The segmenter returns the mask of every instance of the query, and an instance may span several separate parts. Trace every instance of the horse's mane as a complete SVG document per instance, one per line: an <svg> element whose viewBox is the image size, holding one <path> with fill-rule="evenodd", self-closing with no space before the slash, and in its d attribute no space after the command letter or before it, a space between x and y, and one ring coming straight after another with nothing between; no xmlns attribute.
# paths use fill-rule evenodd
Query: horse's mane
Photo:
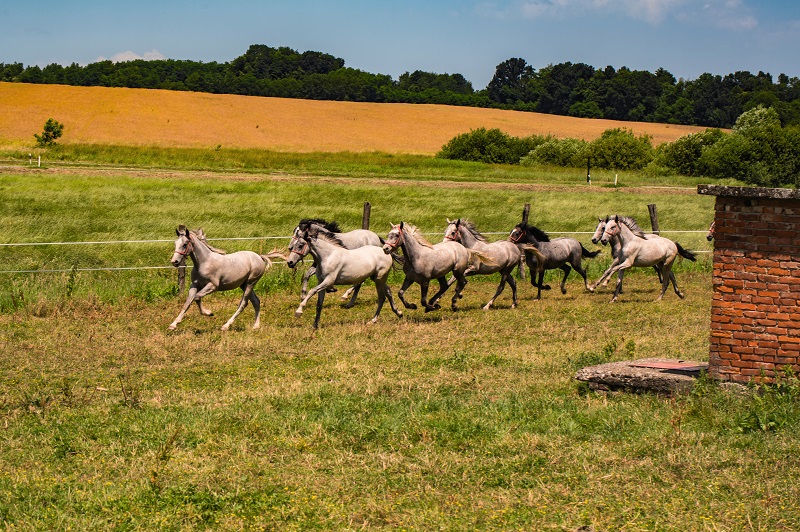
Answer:
<svg viewBox="0 0 800 532"><path fill-rule="evenodd" d="M320 238L325 241L341 248L345 248L344 244L340 239L335 233L324 228L325 227L318 226L308 229L308 236L312 238Z"/></svg>
<svg viewBox="0 0 800 532"><path fill-rule="evenodd" d="M532 234L537 241L542 242L549 242L550 239L547 233L535 226L529 225L525 222L520 222L516 226L523 230Z"/></svg>
<svg viewBox="0 0 800 532"><path fill-rule="evenodd" d="M189 234L194 235L197 240L201 242L206 246L213 252L218 254L225 255L227 251L215 247L210 245L204 232L202 228L197 230L192 230L188 229L185 225L182 224L178 226L177 234L185 236L188 238Z"/></svg>
<svg viewBox="0 0 800 532"><path fill-rule="evenodd" d="M478 231L475 225L471 220L461 219L460 224L464 226L476 239L482 242L488 242L487 238Z"/></svg>
<svg viewBox="0 0 800 532"><path fill-rule="evenodd" d="M307 229L312 225L318 225L324 227L328 231L335 233L341 233L342 231L335 220L330 222L320 218L304 218L299 222L298 227L300 227L301 231Z"/></svg>
<svg viewBox="0 0 800 532"><path fill-rule="evenodd" d="M433 248L433 246L422 234L417 227L407 222L403 222L403 229L411 236L415 238L418 243L424 246L429 248Z"/></svg>
<svg viewBox="0 0 800 532"><path fill-rule="evenodd" d="M645 234L634 218L628 216L624 216L616 215L617 220L621 223L625 224L636 236L641 238L645 238Z"/></svg>

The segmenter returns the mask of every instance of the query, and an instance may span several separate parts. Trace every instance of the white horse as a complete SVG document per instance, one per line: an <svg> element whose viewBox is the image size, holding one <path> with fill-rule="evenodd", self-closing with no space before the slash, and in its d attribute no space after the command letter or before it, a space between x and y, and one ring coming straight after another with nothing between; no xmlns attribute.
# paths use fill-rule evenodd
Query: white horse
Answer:
<svg viewBox="0 0 800 532"><path fill-rule="evenodd" d="M657 300L661 300L671 280L675 293L681 298L685 297L679 290L674 276L672 272L672 266L679 253L679 248L683 251L682 255L694 258L693 254L685 250L672 240L655 235L647 239L642 236L643 232L632 218L616 216L608 218L600 241L605 245L613 238L618 238L621 247L607 271L589 288L592 292L600 282L617 272L619 273L615 291L611 301L616 301L621 289L624 270L631 267L650 266L660 265L661 273L663 277L662 288Z"/></svg>
<svg viewBox="0 0 800 532"><path fill-rule="evenodd" d="M493 259L494 264L490 265L484 262L479 262L477 267L471 266L465 271L465 276L500 273L501 279L495 294L482 309L486 310L490 309L499 295L503 292L507 282L512 290L512 303L511 308L516 308L518 303L516 282L511 274L514 268L519 265L522 252L517 245L507 240L498 241L491 243L480 233L472 222L460 218L454 221L447 220L448 225L445 231L444 240L459 242L469 249L479 251L489 256ZM449 284L455 283L455 276L449 280Z"/></svg>
<svg viewBox="0 0 800 532"><path fill-rule="evenodd" d="M319 281L318 285L309 291L295 312L295 317L300 317L308 301L317 293L318 298L313 329L318 328L325 295L328 288L337 285L359 285L367 279L372 279L375 283L378 295L377 309L371 322L375 324L387 296L391 308L399 318L403 313L396 308L387 281L394 259L385 253L381 247L368 245L353 249L346 249L337 235L319 226L312 226L303 232L299 238L294 238L290 246L287 264L291 267L309 252L313 256L316 266L316 274Z"/></svg>
<svg viewBox="0 0 800 532"><path fill-rule="evenodd" d="M304 231L314 226L321 227L335 234L345 248L354 249L368 245L383 246L383 240L374 232L364 229L358 229L346 232L342 232L336 221L329 222L320 218L305 218L300 221L293 232L293 239L301 237ZM302 278L301 289L301 300L308 294L308 282L311 276L316 273L316 261L307 269ZM360 284L348 288L342 296L342 300L351 299L344 308L351 308L354 304L361 286ZM337 290L333 287L329 287L330 293Z"/></svg>
<svg viewBox="0 0 800 532"><path fill-rule="evenodd" d="M405 278L398 295L406 308L417 309L416 305L406 302L403 296L406 289L415 282L419 284L421 289L421 303L427 312L439 309L437 302L450 285L445 276L452 271L457 282L451 305L452 310L457 310L456 303L467 283L465 272L470 265L478 260L489 264L493 263L492 259L482 252L468 249L458 242L448 241L432 245L421 233L416 226L401 221L400 225L391 224L392 230L388 233L383 249L387 255L393 252L399 247L403 249L404 255L403 269ZM428 302L427 295L431 279L437 279L441 288Z"/></svg>
<svg viewBox="0 0 800 532"><path fill-rule="evenodd" d="M260 301L253 289L255 285L271 265L270 257L281 256L273 252L267 255L260 255L251 251L241 251L229 254L221 253L208 245L202 232L197 233L189 230L182 224L175 230L178 237L174 244L174 252L170 262L177 268L186 256L190 257L194 265L191 271L191 283L186 301L179 314L169 326L170 331L176 329L194 300L202 315L210 316L214 314L202 307L201 298L216 291L225 291L241 287L243 294L239 306L234 314L220 329L227 330L250 301L255 309L255 322L252 329L258 329L260 325Z"/></svg>

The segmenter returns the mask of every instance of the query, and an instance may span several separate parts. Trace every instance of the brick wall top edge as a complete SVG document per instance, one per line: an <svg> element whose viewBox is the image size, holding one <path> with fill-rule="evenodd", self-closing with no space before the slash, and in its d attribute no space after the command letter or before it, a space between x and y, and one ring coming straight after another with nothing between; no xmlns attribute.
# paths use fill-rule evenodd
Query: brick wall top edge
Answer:
<svg viewBox="0 0 800 532"><path fill-rule="evenodd" d="M724 197L749 198L780 199L793 199L800 200L800 190L796 189L782 188L737 187L732 186L712 185L697 185L697 194Z"/></svg>

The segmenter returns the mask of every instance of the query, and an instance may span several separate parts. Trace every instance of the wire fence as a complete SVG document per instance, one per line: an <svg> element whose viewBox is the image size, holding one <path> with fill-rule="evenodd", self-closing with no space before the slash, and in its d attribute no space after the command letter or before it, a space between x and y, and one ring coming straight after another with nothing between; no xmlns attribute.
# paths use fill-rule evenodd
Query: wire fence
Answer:
<svg viewBox="0 0 800 532"><path fill-rule="evenodd" d="M36 242L0 243L0 248L7 247L61 246L112 245L155 244L175 242L170 239L144 239L140 240L87 241L57 242ZM76 272L151 270L175 269L175 266L141 266L127 267L120 267L71 268L63 269L32 269L0 270L0 274L62 273ZM213 242L232 241L291 240L291 235L285 236L228 237L213 238L208 240ZM698 230L659 230L663 234L706 234L708 231ZM550 231L549 234L558 235L593 235L594 231ZM503 232L482 232L486 236L507 235L508 231ZM711 253L711 250L692 250L693 253ZM442 235L441 231L433 233L422 233L428 236ZM272 261L276 263L283 263L283 261Z"/></svg>

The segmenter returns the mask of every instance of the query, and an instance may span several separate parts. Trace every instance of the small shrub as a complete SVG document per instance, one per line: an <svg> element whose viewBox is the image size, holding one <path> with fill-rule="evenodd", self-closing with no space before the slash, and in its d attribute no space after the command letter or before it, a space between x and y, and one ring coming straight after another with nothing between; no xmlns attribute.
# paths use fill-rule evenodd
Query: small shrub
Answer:
<svg viewBox="0 0 800 532"><path fill-rule="evenodd" d="M546 141L539 145L520 160L520 164L526 166L532 166L538 164L548 164L567 167L581 167L585 166L587 160L589 143L581 139L568 138L561 139L550 137Z"/></svg>
<svg viewBox="0 0 800 532"><path fill-rule="evenodd" d="M600 137L590 143L588 152L592 159L592 165L596 167L615 170L624 170L631 169L636 170L644 168L654 157L654 151L650 136L644 135L637 137L629 130L615 128L604 131Z"/></svg>
<svg viewBox="0 0 800 532"><path fill-rule="evenodd" d="M713 128L697 133L687 135L665 145L659 149L657 158L662 165L673 170L682 175L693 176L701 175L698 163L702 154L708 147L712 146L722 139L725 135L721 130Z"/></svg>
<svg viewBox="0 0 800 532"><path fill-rule="evenodd" d="M515 164L519 163L521 158L545 140L542 136L533 136L522 138L513 137L496 128L492 129L479 128L455 137L442 147L437 157L445 159L488 163Z"/></svg>
<svg viewBox="0 0 800 532"><path fill-rule="evenodd" d="M55 144L56 140L61 137L63 133L64 125L60 123L52 118L49 118L45 123L42 135L34 134L37 142L37 146L42 147L47 147Z"/></svg>

